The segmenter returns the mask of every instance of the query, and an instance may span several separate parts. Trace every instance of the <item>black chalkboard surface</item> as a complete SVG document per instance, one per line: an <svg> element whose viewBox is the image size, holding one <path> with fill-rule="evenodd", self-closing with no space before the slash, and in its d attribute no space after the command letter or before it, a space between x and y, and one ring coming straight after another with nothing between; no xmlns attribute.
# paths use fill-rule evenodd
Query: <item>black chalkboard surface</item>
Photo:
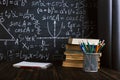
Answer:
<svg viewBox="0 0 120 80"><path fill-rule="evenodd" d="M96 19L96 4L97 4L96 0L0 0L0 60L5 60L9 61L16 60L31 60L29 59L36 60L40 60L47 61L52 60L51 56L62 55L65 49L65 45L67 42L69 37L81 37L83 38L96 37Z"/></svg>

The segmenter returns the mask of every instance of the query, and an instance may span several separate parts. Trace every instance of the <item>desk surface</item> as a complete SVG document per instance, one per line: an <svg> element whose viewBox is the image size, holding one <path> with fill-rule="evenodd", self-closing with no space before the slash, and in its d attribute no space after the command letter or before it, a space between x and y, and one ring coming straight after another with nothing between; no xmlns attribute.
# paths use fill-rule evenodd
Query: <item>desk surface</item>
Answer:
<svg viewBox="0 0 120 80"><path fill-rule="evenodd" d="M99 70L98 72L94 73L89 73L85 72L81 69L77 68L68 68L60 67L56 67L56 68L58 75L59 80L118 80L120 79L119 75L120 77L120 72L117 72L113 70L107 69L104 68ZM27 70L22 70L22 76L21 80L55 80L53 74L50 73L52 72L48 70L48 71L41 70L41 71L34 70L31 72ZM13 67L12 64L14 63L6 62L1 62L0 65L0 80L14 80L17 75L17 74L19 71L19 69Z"/></svg>

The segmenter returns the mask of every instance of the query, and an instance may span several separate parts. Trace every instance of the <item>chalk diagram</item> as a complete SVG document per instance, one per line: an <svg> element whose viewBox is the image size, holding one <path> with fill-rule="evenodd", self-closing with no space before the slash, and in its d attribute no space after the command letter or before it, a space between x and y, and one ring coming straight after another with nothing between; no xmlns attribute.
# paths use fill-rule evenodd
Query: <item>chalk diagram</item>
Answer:
<svg viewBox="0 0 120 80"><path fill-rule="evenodd" d="M10 33L4 25L3 26L4 18L2 16L0 19L0 41L15 41L15 40L14 36Z"/></svg>
<svg viewBox="0 0 120 80"><path fill-rule="evenodd" d="M53 34L50 30L49 22L47 22L47 26L48 32L50 35L50 37L39 37L36 39L53 39L54 43L53 42L55 48L56 46L56 40L59 39L68 39L68 37L59 37L60 33L61 33L63 24L62 23L59 31L57 31L57 22L55 21L52 23L54 24L53 28L54 26L53 30Z"/></svg>

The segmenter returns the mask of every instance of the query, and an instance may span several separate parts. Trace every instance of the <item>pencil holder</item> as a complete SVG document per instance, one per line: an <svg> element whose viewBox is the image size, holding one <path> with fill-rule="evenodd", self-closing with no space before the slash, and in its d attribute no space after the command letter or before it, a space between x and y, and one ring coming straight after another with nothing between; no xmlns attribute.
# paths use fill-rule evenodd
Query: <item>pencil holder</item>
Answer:
<svg viewBox="0 0 120 80"><path fill-rule="evenodd" d="M83 62L84 66L83 68L85 72L97 72L98 70L98 66L99 68L98 64L99 66L98 61L101 59L99 59L101 55L101 53L85 53L84 56L84 64Z"/></svg>

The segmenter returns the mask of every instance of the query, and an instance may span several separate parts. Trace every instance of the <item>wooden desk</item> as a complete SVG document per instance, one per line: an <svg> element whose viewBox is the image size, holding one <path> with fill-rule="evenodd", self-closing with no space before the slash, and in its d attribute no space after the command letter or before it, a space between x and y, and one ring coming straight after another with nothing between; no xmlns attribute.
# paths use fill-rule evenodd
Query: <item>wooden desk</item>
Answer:
<svg viewBox="0 0 120 80"><path fill-rule="evenodd" d="M51 73L54 80L59 80L57 71L56 70L55 66L52 66L46 69L40 69L40 68L18 68L18 71L16 77L15 77L15 80L26 80L25 78L27 78L27 80L29 80L29 79L34 80L35 79L35 80L42 79L42 80L48 80L48 79L46 79L48 75L47 73L49 73L49 74ZM29 75L30 74L31 76L28 76L28 79L27 76L25 76L27 74ZM32 79L30 78L32 76L32 77L35 77ZM45 72L46 74L44 74ZM43 76L43 74L45 75ZM42 76L41 76L42 75ZM35 79L36 78L36 79Z"/></svg>
<svg viewBox="0 0 120 80"><path fill-rule="evenodd" d="M98 71L99 72L93 73L88 73L83 71L82 69L78 68L70 68L58 67L54 67L56 71L57 75L58 74L57 78L60 80L118 80L120 79L119 75L120 77L120 72L115 71L110 69L103 68ZM20 77L22 77L18 79L23 80L56 80L56 78L54 74L51 70L46 71L42 70L31 70L33 71L26 70L22 70L24 69L20 70L18 69L13 67L12 64L14 63L6 62L1 62L0 65L0 80L15 80L19 73L20 75L21 73Z"/></svg>

